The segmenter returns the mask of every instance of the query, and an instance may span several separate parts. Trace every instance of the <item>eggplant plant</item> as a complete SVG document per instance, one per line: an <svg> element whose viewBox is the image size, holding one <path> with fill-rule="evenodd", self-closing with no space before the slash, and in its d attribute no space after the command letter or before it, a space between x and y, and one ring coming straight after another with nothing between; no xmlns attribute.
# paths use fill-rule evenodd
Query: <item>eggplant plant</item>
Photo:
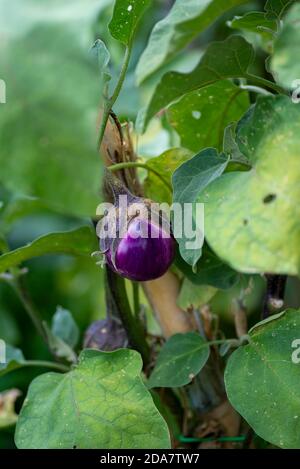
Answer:
<svg viewBox="0 0 300 469"><path fill-rule="evenodd" d="M297 57L300 45L300 3L292 0L176 0L170 3L159 0L62 0L0 0L0 447L27 449L109 449L300 448L300 298L299 294L300 254L300 65Z"/></svg>

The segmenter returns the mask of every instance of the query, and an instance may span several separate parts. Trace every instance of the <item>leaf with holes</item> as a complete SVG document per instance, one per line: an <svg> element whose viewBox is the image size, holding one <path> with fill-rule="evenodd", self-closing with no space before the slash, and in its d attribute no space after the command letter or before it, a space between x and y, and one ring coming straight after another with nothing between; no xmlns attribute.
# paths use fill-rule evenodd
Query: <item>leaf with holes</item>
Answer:
<svg viewBox="0 0 300 469"><path fill-rule="evenodd" d="M205 204L205 235L209 244L219 257L236 269L245 273L264 272L298 275L300 271L300 210L299 206L300 194L299 180L300 176L299 154L300 136L300 107L292 103L288 96L271 96L261 97L239 123L237 129L237 140L240 150L251 161L252 169L246 172L229 172L224 174L209 185L198 199Z"/></svg>
<svg viewBox="0 0 300 469"><path fill-rule="evenodd" d="M170 444L167 425L157 410L149 393L143 383L141 377L142 361L138 353L132 350L122 349L114 352L103 352L92 350L85 350L81 353L78 365L66 374L48 373L40 376L32 382L18 420L15 438L17 447L23 449L44 449L67 448L90 449L169 448Z"/></svg>
<svg viewBox="0 0 300 469"><path fill-rule="evenodd" d="M246 40L239 36L232 36L221 42L211 43L208 47L199 64L193 71L189 73L169 72L164 75L156 88L145 113L145 126L156 113L185 94L206 87L226 78L243 77L247 77L247 73L249 66L253 63L254 53L253 48Z"/></svg>
<svg viewBox="0 0 300 469"><path fill-rule="evenodd" d="M201 370L207 361L210 353L208 344L200 335L194 332L189 332L184 334L176 334L167 341L160 352L154 369L148 381L148 387L180 387L189 383Z"/></svg>
<svg viewBox="0 0 300 469"><path fill-rule="evenodd" d="M231 122L239 120L249 106L248 92L235 85L228 80L224 80L196 91L186 94L177 102L169 107L167 113L170 123L180 136L182 146L183 146L195 152L207 147L214 147L221 150L224 130Z"/></svg>
<svg viewBox="0 0 300 469"><path fill-rule="evenodd" d="M226 390L230 401L234 408L240 413L259 436L269 442L282 448L300 448L300 403L299 388L300 384L299 363L299 343L300 311L291 309L271 317L266 321L260 323L249 332L249 344L238 348L230 357L227 364L225 375Z"/></svg>
<svg viewBox="0 0 300 469"><path fill-rule="evenodd" d="M112 19L109 25L109 29L112 36L123 44L127 45L131 44L138 24L143 14L150 4L152 0L116 0L114 8L113 15Z"/></svg>

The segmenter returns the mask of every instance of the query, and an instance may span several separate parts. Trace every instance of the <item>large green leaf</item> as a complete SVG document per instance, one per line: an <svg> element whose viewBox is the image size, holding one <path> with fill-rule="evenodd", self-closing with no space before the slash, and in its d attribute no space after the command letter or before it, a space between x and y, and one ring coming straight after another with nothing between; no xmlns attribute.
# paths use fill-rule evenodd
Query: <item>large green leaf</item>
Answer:
<svg viewBox="0 0 300 469"><path fill-rule="evenodd" d="M292 310L286 310L285 312L272 317L266 322L261 323L250 331L250 343L236 350L231 356L226 367L225 378L227 394L234 408L243 416L258 435L264 439L282 448L300 448L300 398L299 394L300 380L299 366L298 361L293 360L293 352L298 358L299 354L299 343L300 311Z"/></svg>
<svg viewBox="0 0 300 469"><path fill-rule="evenodd" d="M5 363L0 362L0 376L19 368L22 367L25 360L24 356L21 350L12 346L8 344L5 344Z"/></svg>
<svg viewBox="0 0 300 469"><path fill-rule="evenodd" d="M289 97L283 96L259 97L256 104L239 123L237 131L237 140L242 153L249 159L253 167L250 171L225 173L209 185L198 199L205 204L205 237L217 255L233 266L237 270L250 273L257 272L283 273L297 275L300 271L300 209L299 205L300 195L299 179L300 175L299 152L300 140L300 107L292 103Z"/></svg>
<svg viewBox="0 0 300 469"><path fill-rule="evenodd" d="M98 242L94 230L90 227L85 226L71 231L52 233L42 236L25 246L23 246L0 256L0 273L5 271L11 267L16 266L28 259L46 254L58 253L74 255L75 256L83 255L87 256L97 250Z"/></svg>
<svg viewBox="0 0 300 469"><path fill-rule="evenodd" d="M274 44L274 53L271 60L271 68L277 81L283 86L289 89L300 85L300 66L299 61L294 59L298 53L300 45L300 4L298 3L292 7L284 19L283 26ZM293 84L297 79L297 83Z"/></svg>
<svg viewBox="0 0 300 469"><path fill-rule="evenodd" d="M220 150L222 147L224 128L232 122L239 120L243 113L248 109L249 105L248 92L238 87L229 81L225 80L187 94L174 104L169 107L168 111L168 115L170 123L178 133L181 139L181 145L195 152L207 147L214 147Z"/></svg>
<svg viewBox="0 0 300 469"><path fill-rule="evenodd" d="M132 41L139 21L141 17L151 2L151 0L116 0L112 19L109 25L109 29L112 36L119 41L128 46Z"/></svg>
<svg viewBox="0 0 300 469"><path fill-rule="evenodd" d="M187 93L207 86L226 78L241 77L248 77L247 71L253 60L254 56L254 52L252 47L246 40L239 36L232 36L221 42L216 42L210 44L197 67L191 72L186 74L175 72L169 72L164 75L155 90L145 114L145 126L151 118L160 110Z"/></svg>
<svg viewBox="0 0 300 469"><path fill-rule="evenodd" d="M210 353L208 344L200 335L194 332L190 332L183 334L176 334L169 339L165 344L159 354L156 365L148 381L148 387L180 387L189 383L201 370L207 361Z"/></svg>
<svg viewBox="0 0 300 469"><path fill-rule="evenodd" d="M176 168L191 157L192 153L188 150L183 148L173 148L156 157L147 160L147 165L159 173L161 177L163 177L164 181L157 177L157 175L150 171L148 173L144 183L144 189L146 196L155 201L161 203L166 202L171 204L172 200L172 193L165 182L166 181L171 187L171 177Z"/></svg>
<svg viewBox="0 0 300 469"><path fill-rule="evenodd" d="M232 8L244 3L248 0L176 0L169 14L162 20L155 25L151 34L148 44L139 61L136 72L138 83L140 83L168 61L191 41L224 13Z"/></svg>
<svg viewBox="0 0 300 469"><path fill-rule="evenodd" d="M44 2L50 9L50 18L38 1L30 0L1 2L0 23L2 38L0 46L0 61L1 77L5 80L7 87L7 103L0 108L0 161L1 169L0 180L9 188L22 194L40 197L55 208L68 213L94 215L98 203L101 172L100 162L96 149L96 124L102 89L99 70L89 53L93 40L93 24L97 17L101 2L92 1L88 7L83 0L75 2L73 17L70 13L71 1L65 6L55 0ZM82 12L85 5L87 12ZM79 9L82 15L81 22Z"/></svg>
<svg viewBox="0 0 300 469"><path fill-rule="evenodd" d="M49 373L39 376L31 384L17 424L15 439L18 448L81 448L108 449L147 448L169 448L170 443L167 426L157 410L148 391L141 380L142 359L134 350L122 349L114 352L103 352L92 350L86 350L81 353L78 366L66 374Z"/></svg>

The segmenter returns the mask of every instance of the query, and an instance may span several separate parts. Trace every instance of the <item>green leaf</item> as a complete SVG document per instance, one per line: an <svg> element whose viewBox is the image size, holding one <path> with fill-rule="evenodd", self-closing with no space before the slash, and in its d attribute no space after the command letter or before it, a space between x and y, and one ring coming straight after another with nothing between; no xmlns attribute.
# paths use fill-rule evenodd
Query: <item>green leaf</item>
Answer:
<svg viewBox="0 0 300 469"><path fill-rule="evenodd" d="M147 160L147 165L155 170L159 172L159 173L170 186L171 184L171 177L176 168L191 157L192 153L188 150L183 148L173 148L166 151L157 157L151 158ZM171 204L172 200L172 193L164 182L160 179L153 172L149 171L144 183L144 190L147 197L159 203L166 202Z"/></svg>
<svg viewBox="0 0 300 469"><path fill-rule="evenodd" d="M157 410L141 379L142 362L138 353L132 350L122 349L114 352L103 352L92 350L86 350L81 353L78 366L66 374L49 373L39 376L31 384L17 423L15 439L18 448L87 448L91 449L168 448L170 444L167 426Z"/></svg>
<svg viewBox="0 0 300 469"><path fill-rule="evenodd" d="M58 336L56 336L44 320L43 324L45 332L47 336L47 343L52 354L56 357L60 359L64 359L71 363L75 363L77 359L76 353L73 350L67 343Z"/></svg>
<svg viewBox="0 0 300 469"><path fill-rule="evenodd" d="M274 316L267 322L256 327L250 331L250 343L236 350L229 358L225 374L225 379L227 394L232 405L246 420L258 435L267 441L282 448L300 448L300 398L299 393L300 379L298 362L293 361L294 353L298 359L299 353L299 342L295 344L294 340L299 341L300 311L290 309L279 315Z"/></svg>
<svg viewBox="0 0 300 469"><path fill-rule="evenodd" d="M289 97L283 96L259 97L256 104L239 123L237 131L237 140L241 151L248 158L253 167L250 171L226 173L209 185L198 199L205 204L205 235L209 244L219 257L236 269L245 273L265 272L298 275L300 271L300 214L299 210L300 190L299 183L300 173L299 156L300 134L300 107L292 103Z"/></svg>
<svg viewBox="0 0 300 469"><path fill-rule="evenodd" d="M109 29L112 36L120 42L128 46L132 43L136 30L138 24L140 19L150 4L152 0L116 0L114 8L113 15L112 19L109 25Z"/></svg>
<svg viewBox="0 0 300 469"><path fill-rule="evenodd" d="M253 11L246 14L242 16L237 16L231 21L227 23L231 28L253 33L258 34L262 38L264 42L271 42L274 38L274 33L271 32L277 32L277 23L275 19L268 19L263 12L257 12Z"/></svg>
<svg viewBox="0 0 300 469"><path fill-rule="evenodd" d="M234 270L226 264L219 258L204 244L201 257L197 263L193 271L190 265L183 260L181 256L177 255L175 261L176 265L185 276L189 280L196 286L205 285L209 285L216 288L225 290L234 286L237 282L240 275Z"/></svg>
<svg viewBox="0 0 300 469"><path fill-rule="evenodd" d="M43 7L40 11L40 3L33 0L14 0L6 1L0 7L0 26L2 37L0 48L0 62L1 76L7 84L7 103L0 108L0 160L1 170L0 179L6 187L21 194L40 198L47 202L50 206L63 212L79 215L94 215L99 201L99 189L101 177L101 164L96 150L97 142L97 133L96 124L102 92L102 83L98 69L92 61L89 52L93 39L93 25L97 17L96 12L100 10L99 2L92 1L89 8L83 0L76 2L76 6L81 9L82 21L78 10L74 7L74 16L70 15L71 1L67 6L48 0L47 5L56 5L56 11L51 9L49 18ZM36 11L36 17L31 12Z"/></svg>
<svg viewBox="0 0 300 469"><path fill-rule="evenodd" d="M290 5L296 0L267 0L265 5L266 17L270 19L280 19L289 5Z"/></svg>
<svg viewBox="0 0 300 469"><path fill-rule="evenodd" d="M295 4L286 15L283 21L283 26L274 44L274 53L271 59L270 67L278 83L287 88L288 90L300 85L300 66L299 61L294 59L298 53L300 45L300 4Z"/></svg>
<svg viewBox="0 0 300 469"><path fill-rule="evenodd" d="M160 110L187 93L207 86L227 78L241 77L247 77L247 71L249 67L253 62L254 54L253 48L246 40L239 36L232 36L221 42L216 42L210 44L197 67L191 72L186 74L177 72L169 72L164 75L155 90L149 105L145 114L145 127L151 118Z"/></svg>
<svg viewBox="0 0 300 469"><path fill-rule="evenodd" d="M176 0L169 14L162 20L155 25L151 34L148 44L141 57L136 70L137 80L140 83L171 59L176 54L224 13L234 7L246 3L246 0L206 0L199 2L199 0Z"/></svg>
<svg viewBox="0 0 300 469"><path fill-rule="evenodd" d="M0 222L0 230L6 233L10 231L12 225L21 218L33 214L47 211L48 207L41 199L30 197L14 195L8 202L5 206L1 215Z"/></svg>
<svg viewBox="0 0 300 469"><path fill-rule="evenodd" d="M225 80L187 94L174 104L170 106L167 112L170 123L178 133L181 139L181 145L193 151L198 151L207 147L214 147L221 150L224 130L227 125L234 121L239 120L242 115L249 107L249 103L248 92L238 87L229 81Z"/></svg>
<svg viewBox="0 0 300 469"><path fill-rule="evenodd" d="M110 54L105 44L102 40L98 39L97 39L93 45L91 49L91 55L96 59L99 70L100 76L102 76L105 83L111 79L111 75L109 70Z"/></svg>
<svg viewBox="0 0 300 469"><path fill-rule="evenodd" d="M185 310L192 305L196 308L198 308L204 305L210 301L216 293L217 289L213 287L205 285L196 285L189 280L188 278L184 278L183 282L181 286L180 293L177 302L179 306Z"/></svg>
<svg viewBox="0 0 300 469"><path fill-rule="evenodd" d="M12 346L6 343L5 348L5 363L0 362L0 376L1 376L9 372L19 368L22 367L25 360L24 356L21 350ZM1 344L0 342L1 352L2 350Z"/></svg>
<svg viewBox="0 0 300 469"><path fill-rule="evenodd" d="M201 255L201 251L204 240L204 207L199 204L195 204L197 198L202 191L215 179L220 176L227 166L228 159L223 156L219 156L216 150L212 148L207 148L196 155L181 165L174 173L172 178L173 192L173 203L181 205L184 213L183 219L183 223L177 224L174 223L173 229L174 235L179 245L180 254L187 263L194 268ZM189 204L193 204L191 209L188 217Z"/></svg>
<svg viewBox="0 0 300 469"><path fill-rule="evenodd" d="M180 387L189 383L201 370L207 361L210 353L209 346L205 340L197 333L193 332L189 332L184 334L176 334L169 339L162 348L159 354L156 365L149 379L148 384L148 388L159 387Z"/></svg>
<svg viewBox="0 0 300 469"><path fill-rule="evenodd" d="M79 329L71 313L67 310L59 306L58 306L54 315L52 319L52 323L51 330L54 335L62 340L72 348L73 348L77 345L79 338Z"/></svg>
<svg viewBox="0 0 300 469"><path fill-rule="evenodd" d="M42 236L27 245L7 253L0 256L0 273L5 271L11 267L16 266L31 258L47 254L58 253L67 254L77 256L83 255L88 256L97 249L98 245L96 236L94 230L90 227L85 226L71 231L52 233Z"/></svg>

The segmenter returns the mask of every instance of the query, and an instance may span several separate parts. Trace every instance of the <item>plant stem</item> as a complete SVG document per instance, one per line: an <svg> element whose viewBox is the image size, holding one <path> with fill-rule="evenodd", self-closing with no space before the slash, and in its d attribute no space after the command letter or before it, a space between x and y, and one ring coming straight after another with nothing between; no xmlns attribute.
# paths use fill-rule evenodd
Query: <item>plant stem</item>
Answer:
<svg viewBox="0 0 300 469"><path fill-rule="evenodd" d="M44 327L42 318L32 302L30 297L20 277L16 277L10 282L20 300L29 316L40 335L48 346L47 334Z"/></svg>
<svg viewBox="0 0 300 469"><path fill-rule="evenodd" d="M116 304L124 327L128 335L129 341L132 347L141 353L145 366L149 363L150 350L145 338L145 331L143 326L138 317L135 317L131 310L126 291L124 279L114 272L107 266L106 269L107 281L112 295Z"/></svg>
<svg viewBox="0 0 300 469"><path fill-rule="evenodd" d="M287 94L285 90L283 88L276 84L266 79L259 77L255 75L250 74L246 74L245 77L247 79L263 87L266 87L275 91L280 94Z"/></svg>
<svg viewBox="0 0 300 469"><path fill-rule="evenodd" d="M123 162L125 163L120 163L113 165L112 165L107 168L111 171L117 171L123 169L137 167L143 168L151 172L157 176L166 186L172 193L172 187L164 178L160 173L153 168L149 166L145 163L137 162Z"/></svg>
<svg viewBox="0 0 300 469"><path fill-rule="evenodd" d="M133 295L134 314L138 319L140 311L139 294L139 286L138 282L134 281L132 281Z"/></svg>
<svg viewBox="0 0 300 469"><path fill-rule="evenodd" d="M107 122L112 108L118 97L125 79L126 73L128 68L132 47L131 42L126 48L123 63L117 83L111 97L105 100L104 110L98 137L98 147L99 151L102 142L106 127Z"/></svg>
<svg viewBox="0 0 300 469"><path fill-rule="evenodd" d="M66 372L70 371L70 369L66 366L62 364L48 361L34 360L25 360L27 361L22 364L24 366L39 367L55 369L59 371Z"/></svg>

